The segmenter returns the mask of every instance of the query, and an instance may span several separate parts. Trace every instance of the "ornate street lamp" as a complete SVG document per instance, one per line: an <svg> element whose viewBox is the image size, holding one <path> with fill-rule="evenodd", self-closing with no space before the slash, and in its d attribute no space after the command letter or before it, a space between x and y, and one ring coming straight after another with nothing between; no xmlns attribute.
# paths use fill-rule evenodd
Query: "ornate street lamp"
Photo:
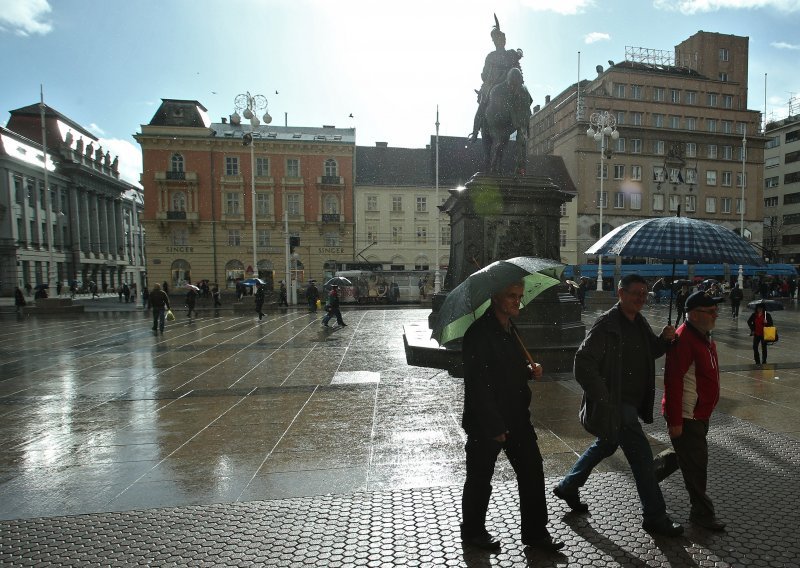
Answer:
<svg viewBox="0 0 800 568"><path fill-rule="evenodd" d="M612 151L608 146L606 139L609 137L614 140L619 139L619 134L616 128L616 120L614 116L605 111L592 113L589 120L590 126L586 132L587 136L600 143L601 156L600 169L600 195L598 201L598 205L600 210L599 219L599 233L598 240L602 239L603 233L603 210L607 204L607 200L604 200L603 184L605 171L603 160L611 157ZM602 255L598 255L598 264L597 291L602 293L603 289Z"/></svg>
<svg viewBox="0 0 800 568"><path fill-rule="evenodd" d="M252 264L254 276L258 277L257 254L256 215L255 165L253 132L261 124L257 114L264 110L263 120L266 125L273 120L267 111L269 101L262 95L252 95L247 91L246 93L237 95L234 101L235 111L231 118L232 123L238 125L241 119L237 112L241 111L243 117L251 122L251 131L243 136L243 145L250 147L252 212L252 243L253 251Z"/></svg>

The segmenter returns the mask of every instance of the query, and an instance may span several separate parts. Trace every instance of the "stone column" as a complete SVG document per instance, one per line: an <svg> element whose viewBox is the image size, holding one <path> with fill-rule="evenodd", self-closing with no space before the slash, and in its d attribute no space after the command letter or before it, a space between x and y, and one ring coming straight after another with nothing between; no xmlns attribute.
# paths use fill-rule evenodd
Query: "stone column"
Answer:
<svg viewBox="0 0 800 568"><path fill-rule="evenodd" d="M89 240L89 249L96 259L99 252L99 244L100 236L97 206L97 196L93 193L88 192L85 194L86 206L86 218L89 222L89 228L88 232Z"/></svg>
<svg viewBox="0 0 800 568"><path fill-rule="evenodd" d="M114 209L114 220L115 230L116 252L119 257L127 263L129 258L128 253L128 244L125 237L126 228L125 227L123 211L123 203L121 199L117 199L113 201Z"/></svg>
<svg viewBox="0 0 800 568"><path fill-rule="evenodd" d="M104 196L98 195L97 199L98 205L98 214L100 237L100 252L105 254L107 259L109 251L109 242L108 219L107 200Z"/></svg>

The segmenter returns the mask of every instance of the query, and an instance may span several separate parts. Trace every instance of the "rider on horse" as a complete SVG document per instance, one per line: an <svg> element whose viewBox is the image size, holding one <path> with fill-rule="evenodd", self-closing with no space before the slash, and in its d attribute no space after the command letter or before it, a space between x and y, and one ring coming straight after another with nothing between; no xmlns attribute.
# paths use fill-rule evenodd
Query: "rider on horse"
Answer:
<svg viewBox="0 0 800 568"><path fill-rule="evenodd" d="M491 89L496 85L506 80L508 72L511 68L521 69L519 60L523 57L522 50L505 50L506 36L500 29L499 22L495 14L495 25L491 32L491 37L497 49L487 55L481 77L483 82L478 95L478 101L479 105L474 120L473 130L469 137L472 142L476 141L478 132L481 128Z"/></svg>

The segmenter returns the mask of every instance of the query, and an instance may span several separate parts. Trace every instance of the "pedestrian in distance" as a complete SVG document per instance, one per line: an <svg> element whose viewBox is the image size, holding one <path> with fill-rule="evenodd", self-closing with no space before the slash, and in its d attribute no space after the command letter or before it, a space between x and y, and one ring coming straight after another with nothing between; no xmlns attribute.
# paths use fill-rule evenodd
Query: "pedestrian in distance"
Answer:
<svg viewBox="0 0 800 568"><path fill-rule="evenodd" d="M279 306L284 306L288 307L287 288L285 283L281 280L280 285L279 298L280 296Z"/></svg>
<svg viewBox="0 0 800 568"><path fill-rule="evenodd" d="M731 304L731 313L733 318L738 318L740 305L743 298L743 292L740 287L738 283L736 283L730 293L729 297Z"/></svg>
<svg viewBox="0 0 800 568"><path fill-rule="evenodd" d="M22 313L23 309L26 305L26 301L24 295L22 291L19 287L15 287L14 295L15 301L15 306L17 313Z"/></svg>
<svg viewBox="0 0 800 568"><path fill-rule="evenodd" d="M306 292L306 296L310 312L315 313L317 312L317 303L319 299L319 291L316 285L316 280L311 280L307 288Z"/></svg>
<svg viewBox="0 0 800 568"><path fill-rule="evenodd" d="M153 325L152 329L155 334L159 331L163 334L165 326L166 314L167 310L171 309L168 295L163 291L160 284L155 284L154 287L149 296L149 300L153 315Z"/></svg>
<svg viewBox="0 0 800 568"><path fill-rule="evenodd" d="M26 295L30 297L32 292L32 287L30 283L28 282L27 281L24 285Z"/></svg>
<svg viewBox="0 0 800 568"><path fill-rule="evenodd" d="M144 310L149 308L149 291L146 286L143 286L142 298Z"/></svg>
<svg viewBox="0 0 800 568"><path fill-rule="evenodd" d="M714 505L707 493L708 455L707 437L710 417L720 397L720 377L716 345L711 337L719 312L718 304L723 298L714 298L702 292L698 292L691 295L686 302L687 321L676 330L677 339L666 354L662 411L666 420L670 437L691 503L690 522L713 531L724 531L725 523L716 518Z"/></svg>
<svg viewBox="0 0 800 568"><path fill-rule="evenodd" d="M468 328L463 340L462 354L465 376L465 388L462 426L466 433L466 480L463 488L461 538L465 544L493 552L499 551L502 544L489 533L485 526L487 510L492 490L491 481L499 451L504 451L515 472L518 486L522 541L524 545L550 552L560 550L565 543L553 540L547 528L548 518L542 457L537 442L537 436L530 419L531 392L527 382L542 375L542 366L529 361L511 319L519 315L521 299L524 293L524 284L518 281L492 296L490 306L484 314Z"/></svg>
<svg viewBox="0 0 800 568"><path fill-rule="evenodd" d="M339 306L340 304L339 300L338 285L333 284L331 288L326 305L326 314L322 320L322 325L328 328L328 323L331 318L336 317L337 323L340 327L346 327L347 325L343 321Z"/></svg>
<svg viewBox="0 0 800 568"><path fill-rule="evenodd" d="M62 292L63 286L62 282L59 280L56 285L57 296L59 296L60 297Z"/></svg>
<svg viewBox="0 0 800 568"><path fill-rule="evenodd" d="M685 320L685 303L689 296L689 289L687 284L683 284L677 294L675 299L676 313L676 318L675 325L676 327L680 324L681 320Z"/></svg>
<svg viewBox="0 0 800 568"><path fill-rule="evenodd" d="M767 343L764 337L764 326L774 326L772 316L766 310L764 306L757 304L755 311L747 320L747 324L750 329L750 334L753 338L753 349L755 364L757 365L766 364L768 351L767 347ZM761 349L761 357L759 357L759 345Z"/></svg>
<svg viewBox="0 0 800 568"><path fill-rule="evenodd" d="M642 507L643 527L648 532L669 536L679 536L684 527L668 518L664 499L655 476L652 451L639 421L652 424L655 395L655 360L664 354L674 338L675 329L668 324L657 337L641 312L648 294L646 281L638 274L628 274L619 281L617 292L618 303L599 317L576 352L574 364L574 376L584 391L579 417L585 429L596 436L597 440L584 452L561 482L553 490L555 495L565 501L574 512L587 513L589 506L580 500L579 492L595 467L621 447L632 471Z"/></svg>
<svg viewBox="0 0 800 568"><path fill-rule="evenodd" d="M256 292L254 296L255 302L255 310L259 316L259 320L263 319L264 314L262 310L265 298L265 290L262 284L258 283Z"/></svg>
<svg viewBox="0 0 800 568"><path fill-rule="evenodd" d="M220 292L219 287L215 284L211 290L211 292L214 304L213 303L214 308L221 307L222 305L220 301Z"/></svg>
<svg viewBox="0 0 800 568"><path fill-rule="evenodd" d="M188 311L187 316L190 320L191 319L193 311L196 317L196 303L198 295L196 288L189 288L186 294L185 301L185 305Z"/></svg>

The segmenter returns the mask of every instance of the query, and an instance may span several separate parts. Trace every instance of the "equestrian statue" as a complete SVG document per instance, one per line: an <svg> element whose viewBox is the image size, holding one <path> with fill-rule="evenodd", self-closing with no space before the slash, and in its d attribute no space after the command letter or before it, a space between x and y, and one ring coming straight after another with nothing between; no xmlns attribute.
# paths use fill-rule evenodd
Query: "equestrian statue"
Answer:
<svg viewBox="0 0 800 568"><path fill-rule="evenodd" d="M495 14L495 25L491 32L491 37L495 45L496 49L487 55L481 77L483 82L481 88L477 93L479 105L474 119L473 130L469 137L472 142L476 141L480 130L485 152L485 169L492 174L501 174L503 153L511 135L516 132L515 175L525 175L526 145L528 137L528 127L531 114L530 107L532 99L524 83L519 61L523 55L521 50L505 50L506 37Z"/></svg>

